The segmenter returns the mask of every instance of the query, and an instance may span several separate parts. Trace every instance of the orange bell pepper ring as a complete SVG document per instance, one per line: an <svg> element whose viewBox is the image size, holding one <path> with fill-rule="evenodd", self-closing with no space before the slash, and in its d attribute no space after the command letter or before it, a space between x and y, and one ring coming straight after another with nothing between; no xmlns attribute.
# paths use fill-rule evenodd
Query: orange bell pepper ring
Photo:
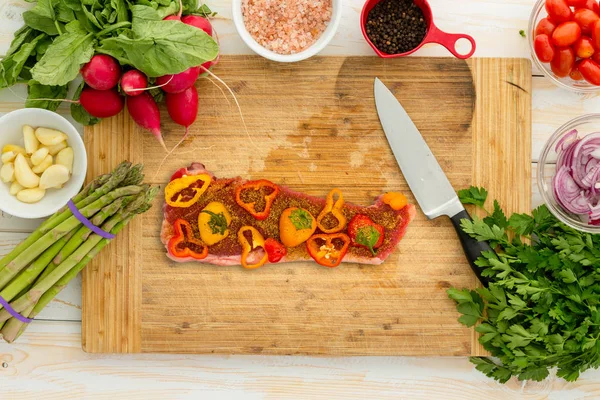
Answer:
<svg viewBox="0 0 600 400"><path fill-rule="evenodd" d="M182 219L177 219L174 224L175 234L169 241L168 246L168 250L171 255L178 258L186 258L190 257L199 260L206 258L208 255L208 247L199 240L194 237L191 225L186 221Z"/></svg>
<svg viewBox="0 0 600 400"><path fill-rule="evenodd" d="M342 193L339 189L332 189L326 197L326 205L317 218L317 225L319 229L325 233L334 233L342 231L346 227L347 219L343 214L343 210L344 201ZM329 213L339 222L334 227L328 228L323 225L322 221ZM334 195L338 197L334 203Z"/></svg>
<svg viewBox="0 0 600 400"><path fill-rule="evenodd" d="M403 209L408 203L406 196L401 193L397 192L389 192L383 195L383 203L389 205L392 209L397 211Z"/></svg>
<svg viewBox="0 0 600 400"><path fill-rule="evenodd" d="M318 264L331 268L337 267L342 261L348 250L351 240L345 233L336 233L334 234L321 234L313 235L306 243L307 249L310 255Z"/></svg>
<svg viewBox="0 0 600 400"><path fill-rule="evenodd" d="M167 204L173 207L181 207L179 208L189 207L196 203L208 188L212 180L210 176L206 174L201 174L199 175L183 176L172 181L165 187L165 200Z"/></svg>
<svg viewBox="0 0 600 400"><path fill-rule="evenodd" d="M267 219L270 213L271 207L280 190L277 185L267 180L258 180L254 181L249 181L241 185L236 188L236 203L250 213L256 220L263 220ZM253 201L254 197L247 198L243 192L245 191L256 192L255 196L261 196L263 199L257 199ZM265 207L260 211L256 210L257 202ZM268 194L264 194L264 189L266 188L271 190Z"/></svg>
<svg viewBox="0 0 600 400"><path fill-rule="evenodd" d="M268 254L265 247L265 240L261 233L256 228L249 226L242 226L238 232L238 240L242 247L241 263L244 268L249 269L255 269L264 265L268 260ZM263 257L257 262L253 264L249 264L248 261L249 256L256 248L262 248L264 253ZM249 232L251 237L249 241L245 234L245 233Z"/></svg>

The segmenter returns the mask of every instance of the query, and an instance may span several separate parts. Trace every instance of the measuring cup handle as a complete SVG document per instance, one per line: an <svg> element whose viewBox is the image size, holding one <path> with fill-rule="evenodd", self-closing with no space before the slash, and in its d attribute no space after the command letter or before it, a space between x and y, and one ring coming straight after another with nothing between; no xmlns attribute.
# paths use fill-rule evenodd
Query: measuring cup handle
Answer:
<svg viewBox="0 0 600 400"><path fill-rule="evenodd" d="M460 59L467 59L471 57L474 53L476 49L476 43L473 37L465 34L453 34L447 33L441 30L434 25L433 25L427 41L437 43L442 45L448 50L456 57ZM461 54L456 51L456 42L460 39L467 39L471 44L471 50L466 54Z"/></svg>

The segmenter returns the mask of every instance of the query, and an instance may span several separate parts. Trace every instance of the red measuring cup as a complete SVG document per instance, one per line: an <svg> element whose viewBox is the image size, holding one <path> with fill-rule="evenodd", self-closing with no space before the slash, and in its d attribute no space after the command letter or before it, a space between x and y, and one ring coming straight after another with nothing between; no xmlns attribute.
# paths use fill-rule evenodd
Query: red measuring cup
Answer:
<svg viewBox="0 0 600 400"><path fill-rule="evenodd" d="M422 11L427 24L427 32L425 37L421 43L415 48L405 53L393 54L384 53L375 46L369 38L366 32L366 24L368 15L375 5L383 0L367 0L363 8L361 16L361 28L364 36L369 44L380 57L385 58L393 58L406 56L415 52L427 43L435 43L440 44L452 53L456 57L460 59L466 59L471 57L474 53L476 49L476 45L475 41L471 36L464 34L453 34L447 33L441 30L434 24L432 10L427 0L412 0ZM465 38L471 43L471 50L466 54L461 54L457 52L456 47L457 40Z"/></svg>

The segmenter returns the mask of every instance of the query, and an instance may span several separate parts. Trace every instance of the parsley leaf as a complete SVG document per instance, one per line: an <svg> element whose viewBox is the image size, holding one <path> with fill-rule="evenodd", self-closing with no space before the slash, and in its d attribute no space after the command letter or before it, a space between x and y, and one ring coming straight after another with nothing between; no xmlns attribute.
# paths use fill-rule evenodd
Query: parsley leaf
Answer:
<svg viewBox="0 0 600 400"><path fill-rule="evenodd" d="M485 252L475 263L490 280L489 287L474 290L451 288L446 293L456 304L460 323L474 327L480 336L479 341L495 359L480 357L469 358L478 371L504 384L513 376L521 380L544 380L552 368L558 368L557 376L573 382L588 368L600 368L600 236L577 231L559 222L544 205L527 214L513 214L507 217L498 202L494 202L494 211L485 218L461 221L462 230L478 240L487 240L497 252ZM461 201L482 207L488 195L485 189L471 188L460 193Z"/></svg>
<svg viewBox="0 0 600 400"><path fill-rule="evenodd" d="M463 204L473 204L479 207L483 208L488 195L488 191L483 188L479 188L471 186L469 189L460 190L458 193L458 197Z"/></svg>

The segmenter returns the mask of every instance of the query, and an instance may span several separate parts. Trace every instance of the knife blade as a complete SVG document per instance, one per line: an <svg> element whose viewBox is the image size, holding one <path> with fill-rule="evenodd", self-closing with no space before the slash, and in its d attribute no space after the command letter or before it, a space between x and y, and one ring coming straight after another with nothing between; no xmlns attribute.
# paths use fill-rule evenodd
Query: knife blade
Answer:
<svg viewBox="0 0 600 400"><path fill-rule="evenodd" d="M449 216L458 235L470 265L478 278L486 287L490 280L481 276L481 269L475 265L475 261L480 257L483 251L493 251L487 242L478 242L463 231L460 225L462 219L472 220L470 216L461 203L455 191L435 157L420 132L393 93L382 82L376 77L374 87L376 107L383 129L397 162L405 178L420 207L429 220L444 215Z"/></svg>

